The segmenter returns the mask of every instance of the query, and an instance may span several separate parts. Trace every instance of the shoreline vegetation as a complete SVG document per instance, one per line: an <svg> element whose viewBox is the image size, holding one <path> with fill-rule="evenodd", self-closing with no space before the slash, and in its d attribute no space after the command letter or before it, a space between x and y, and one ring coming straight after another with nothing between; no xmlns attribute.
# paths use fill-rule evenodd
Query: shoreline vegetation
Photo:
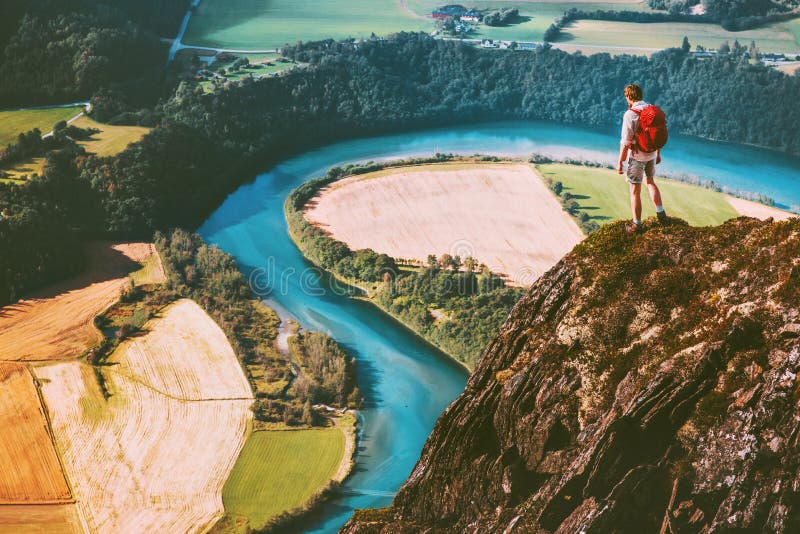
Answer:
<svg viewBox="0 0 800 534"><path fill-rule="evenodd" d="M438 258L430 254L425 265L416 265L365 249L353 251L346 244L332 238L306 220L303 213L307 203L324 187L347 176L360 175L394 167L461 161L457 156L439 154L431 158L416 158L387 162L373 162L330 169L325 177L309 181L292 191L285 203L284 208L290 236L306 258L336 278L352 285L366 287L364 298L432 345L471 371L484 347L489 343L512 306L525 291L520 288L506 287L502 279L472 258L461 258L445 254ZM477 156L463 161L500 161L494 156Z"/></svg>

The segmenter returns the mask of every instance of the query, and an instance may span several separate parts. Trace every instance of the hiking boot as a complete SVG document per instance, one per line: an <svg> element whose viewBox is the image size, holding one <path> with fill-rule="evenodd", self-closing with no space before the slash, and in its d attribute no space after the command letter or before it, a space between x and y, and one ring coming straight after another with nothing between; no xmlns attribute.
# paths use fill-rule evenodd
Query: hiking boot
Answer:
<svg viewBox="0 0 800 534"><path fill-rule="evenodd" d="M629 234L634 234L639 233L642 231L641 224L637 224L631 221L632 222L627 223L625 227L625 231Z"/></svg>
<svg viewBox="0 0 800 534"><path fill-rule="evenodd" d="M660 211L662 212L657 212L657 218L658 222L662 225L666 225L670 223L670 218L666 215L665 211Z"/></svg>

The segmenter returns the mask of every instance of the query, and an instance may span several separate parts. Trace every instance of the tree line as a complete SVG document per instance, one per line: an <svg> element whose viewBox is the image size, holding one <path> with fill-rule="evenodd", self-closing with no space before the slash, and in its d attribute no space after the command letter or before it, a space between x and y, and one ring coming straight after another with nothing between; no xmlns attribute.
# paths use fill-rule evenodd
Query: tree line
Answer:
<svg viewBox="0 0 800 534"><path fill-rule="evenodd" d="M4 0L0 28L0 108L18 105L37 105L87 99L102 88L118 91L121 99L134 106L153 105L167 85L165 71L167 44L160 42L160 36L173 37L189 4L188 0Z"/></svg>
<svg viewBox="0 0 800 534"><path fill-rule="evenodd" d="M800 110L793 104L800 98L800 79L748 62L743 57L723 56L701 61L680 49L669 49L649 57L570 54L544 46L535 50L500 54L461 43L437 40L423 33L400 33L388 39L374 38L362 42L329 40L288 47L283 52L293 60L308 64L308 68L292 70L281 76L231 83L207 95L196 82L179 83L171 97L148 111L157 128L117 156L102 158L77 153L45 168L45 175L21 191L14 185L0 184L0 198L5 214L0 224L0 237L9 253L2 255L4 283L14 279L16 295L64 272L48 248L55 239L29 242L26 231L41 237L47 224L56 227L57 242L69 242L65 234L122 238L149 238L156 229L198 226L229 192L270 165L307 149L344 138L487 120L538 119L596 127L615 127L626 107L620 89L634 81L643 87L648 100L658 103L669 115L671 132L762 146L800 154L800 136L787 135L800 120ZM60 198L56 191L69 190Z"/></svg>

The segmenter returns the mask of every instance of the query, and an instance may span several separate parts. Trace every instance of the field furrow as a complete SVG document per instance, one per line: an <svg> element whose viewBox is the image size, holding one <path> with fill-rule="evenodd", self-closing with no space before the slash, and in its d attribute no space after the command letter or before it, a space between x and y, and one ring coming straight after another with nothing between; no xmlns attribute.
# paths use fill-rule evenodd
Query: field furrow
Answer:
<svg viewBox="0 0 800 534"><path fill-rule="evenodd" d="M46 420L32 375L23 364L0 363L0 449L0 504L63 503L71 501L71 495L49 433ZM4 523L0 520L0 531Z"/></svg>
<svg viewBox="0 0 800 534"><path fill-rule="evenodd" d="M206 530L223 515L222 489L241 451L252 419L252 394L243 372L223 332L195 302L184 299L165 309L160 317L147 323L144 335L123 343L110 359L110 365L102 367L102 388L94 369L81 361L47 364L36 367L58 447L71 482L81 516L91 532L193 532Z"/></svg>
<svg viewBox="0 0 800 534"><path fill-rule="evenodd" d="M143 264L152 264L148 269L150 279L142 279L140 283L163 281L164 275L153 245L148 243L129 243L123 244L93 243L87 247L87 264L89 268L78 276L47 288L28 298L0 309L0 360L24 361L75 358L100 341L101 335L92 322L95 317L118 299L125 286L129 284L129 275L141 269Z"/></svg>
<svg viewBox="0 0 800 534"><path fill-rule="evenodd" d="M252 394L248 382L224 333L216 323L193 301L186 299L177 302L162 312L161 317L147 324L145 328L147 335L132 339L122 344L111 359L115 366L115 371L177 399L196 400L250 398Z"/></svg>

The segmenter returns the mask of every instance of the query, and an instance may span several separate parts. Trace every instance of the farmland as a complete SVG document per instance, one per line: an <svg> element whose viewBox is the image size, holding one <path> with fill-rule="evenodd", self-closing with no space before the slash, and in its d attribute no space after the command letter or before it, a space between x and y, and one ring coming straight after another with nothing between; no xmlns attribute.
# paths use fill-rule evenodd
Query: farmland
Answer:
<svg viewBox="0 0 800 534"><path fill-rule="evenodd" d="M265 4L256 0L237 0L231 3L220 0L204 0L191 20L184 41L195 45L242 49L272 49L297 42L329 38L366 37L373 33L383 35L399 31L434 31L435 23L429 13L443 3L432 0L381 0L377 3L366 0L345 3L279 0ZM799 52L797 21L775 23L762 28L740 32L729 32L715 24L669 23L652 24L602 21L578 21L565 29L556 46L571 52L578 50L588 53L604 52L615 53L635 52L649 54L655 49L679 46L684 36L688 36L692 44L715 48L727 40L731 43L736 39L745 45L754 39L762 51ZM486 38L513 41L541 41L545 31L555 19L572 7L587 11L608 10L650 11L645 2L618 1L576 1L564 3L527 1L483 1L468 4L476 9L488 11L512 5L520 10L519 22L499 27L481 25L467 36L473 39Z"/></svg>
<svg viewBox="0 0 800 534"><path fill-rule="evenodd" d="M421 20L404 10L394 0L357 0L345 2L310 0L266 2L258 0L203 0L192 17L183 41L187 44L240 49L271 49L301 40L315 40L327 38L368 37L371 33L384 34L405 30L432 30L432 22Z"/></svg>
<svg viewBox="0 0 800 534"><path fill-rule="evenodd" d="M612 170L559 164L547 164L538 167L544 177L564 183L564 191L571 193L577 200L582 210L590 214L590 219L602 224L616 220L630 218L630 213L628 187L623 177ZM683 219L696 226L717 225L740 214L727 199L726 195L697 186L664 179L657 179L665 206L669 214ZM643 186L643 217L650 217L656 214ZM756 207L771 210L767 207L753 203L740 203L742 211ZM753 211L744 214L756 215Z"/></svg>
<svg viewBox="0 0 800 534"><path fill-rule="evenodd" d="M46 360L76 357L101 340L101 335L93 323L94 317L118 299L122 291L129 283L128 275L141 269L142 264L152 260L155 250L151 244L143 243L113 244L100 242L87 245L87 267L84 272L77 276L44 289L29 297L0 309L0 360ZM163 273L160 268L150 267L156 282L163 279Z"/></svg>
<svg viewBox="0 0 800 534"><path fill-rule="evenodd" d="M0 499L0 504L62 503L71 501L71 495L47 428L47 423L32 376L25 365L13 363L0 363L0 428L4 429L0 435ZM0 531L4 527L0 521Z"/></svg>
<svg viewBox="0 0 800 534"><path fill-rule="evenodd" d="M74 534L86 531L78 515L77 508L74 504L26 504L24 505L0 505L0 532L10 534L26 533L31 534Z"/></svg>
<svg viewBox="0 0 800 534"><path fill-rule="evenodd" d="M13 111L0 111L0 146L4 146L15 141L19 133L26 132L35 128L39 128L43 134L51 131L54 124L62 120L67 120L77 115L82 111L82 107L66 107L62 108L57 108L37 109Z"/></svg>
<svg viewBox="0 0 800 534"><path fill-rule="evenodd" d="M152 321L147 328L147 335L133 338L121 346L109 361L115 364L115 372L173 398L184 400L199 400L237 398L247 398L251 396L248 382L225 335L216 323L191 300L183 299L171 305L159 320Z"/></svg>
<svg viewBox="0 0 800 534"><path fill-rule="evenodd" d="M679 46L686 35L693 47L699 44L705 47L716 49L726 40L732 45L736 39L743 45L748 45L753 39L762 52L800 52L800 47L787 23L774 23L758 29L736 32L730 32L715 24L681 23L674 22L664 23L645 23L581 20L573 23L565 29L558 42L575 46L586 45L613 45L639 48L663 48Z"/></svg>
<svg viewBox="0 0 800 534"><path fill-rule="evenodd" d="M504 275L518 285L527 285L548 269L583 238L583 233L552 196L530 166L523 163L471 164L456 163L389 169L342 180L325 189L306 210L305 218L354 249L369 248L396 258L414 259L424 262L429 254L471 256L488 266L493 272Z"/></svg>
<svg viewBox="0 0 800 534"><path fill-rule="evenodd" d="M202 338L181 337L196 325L208 329L212 338L223 334L216 325L209 325L210 318L193 301L180 301L146 326L146 334L123 343L110 359L117 364L102 371L105 394L92 368L78 360L36 367L36 374L42 383L42 393L49 411L56 442L73 485L77 505L90 530L101 532L168 532L208 529L222 514L222 488L243 445L252 418L250 389L229 344L217 355L217 344L205 345ZM188 350L192 357L178 365L173 350Z"/></svg>
<svg viewBox="0 0 800 534"><path fill-rule="evenodd" d="M257 528L276 515L301 506L322 487L338 473L345 451L345 438L340 428L330 428L289 431L255 431L248 439L223 491L223 499L226 511L233 519L245 517L252 528Z"/></svg>
<svg viewBox="0 0 800 534"><path fill-rule="evenodd" d="M435 25L430 12L443 3L432 0L357 0L353 2L310 1L291 2L287 0L265 3L254 0L237 0L231 3L220 0L204 0L191 20L184 41L193 45L245 49L270 49L297 42L330 38L367 37L372 33L383 35L400 31L434 31ZM471 33L470 38L488 38L512 40L538 41L555 18L569 8L647 10L646 4L624 0L619 2L571 2L567 3L514 1L513 6L520 9L521 21L505 27L480 26L479 32ZM468 4L476 8L489 10L507 6L507 1L484 1Z"/></svg>
<svg viewBox="0 0 800 534"><path fill-rule="evenodd" d="M72 123L74 126L82 128L91 128L100 129L99 133L93 135L90 139L78 143L87 150L86 151L101 157L114 155L122 151L130 144L138 141L151 130L149 128L137 126L116 126L99 123L84 115Z"/></svg>

